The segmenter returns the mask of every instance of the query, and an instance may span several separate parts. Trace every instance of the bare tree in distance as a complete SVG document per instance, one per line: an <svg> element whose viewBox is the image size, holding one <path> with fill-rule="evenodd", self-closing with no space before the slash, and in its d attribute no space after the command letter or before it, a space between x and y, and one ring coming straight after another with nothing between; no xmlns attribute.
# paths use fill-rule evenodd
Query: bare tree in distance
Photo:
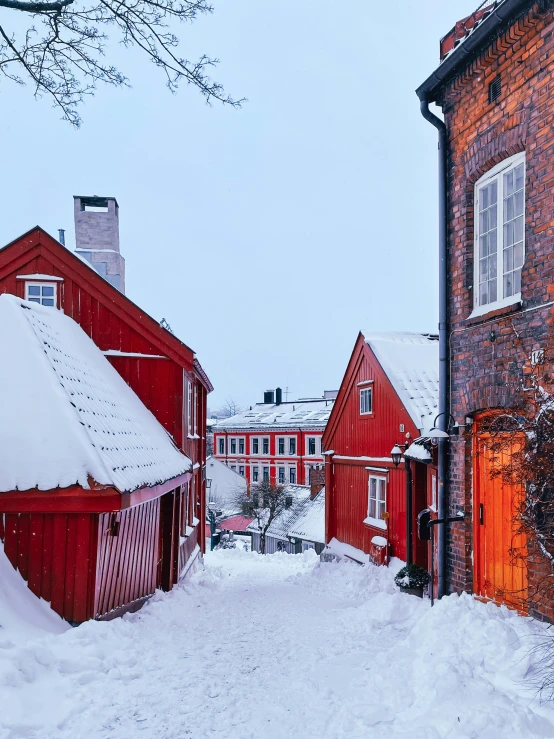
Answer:
<svg viewBox="0 0 554 739"><path fill-rule="evenodd" d="M200 15L210 13L214 10L207 0L0 0L0 7L13 13L4 13L0 33L0 72L7 78L19 84L32 83L35 97L45 94L51 97L54 105L62 110L64 119L77 127L82 123L77 108L86 95L93 95L99 82L117 86L129 86L129 81L110 61L106 53L106 44L112 39L120 41L125 47L137 47L161 70L170 91L175 92L182 81L197 88L209 104L214 100L238 108L245 100L237 100L226 94L222 86L209 77L209 70L218 63L217 59L204 55L195 61L182 57L179 51L179 40L172 30L178 22L191 23Z"/></svg>
<svg viewBox="0 0 554 739"><path fill-rule="evenodd" d="M227 398L224 403L217 412L217 417L221 419L229 418L240 413L244 410L236 401L231 398Z"/></svg>
<svg viewBox="0 0 554 739"><path fill-rule="evenodd" d="M263 481L252 486L250 491L246 491L237 496L235 503L242 515L254 518L258 527L260 535L260 553L265 554L266 535L273 521L286 510L290 510L292 515L297 509L298 505L295 499L284 486L274 484L269 481Z"/></svg>

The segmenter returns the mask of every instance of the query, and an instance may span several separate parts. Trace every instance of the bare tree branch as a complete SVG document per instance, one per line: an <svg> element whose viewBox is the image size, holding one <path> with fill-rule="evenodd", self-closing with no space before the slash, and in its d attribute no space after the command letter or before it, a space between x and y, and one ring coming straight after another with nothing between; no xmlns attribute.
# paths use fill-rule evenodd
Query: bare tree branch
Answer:
<svg viewBox="0 0 554 739"><path fill-rule="evenodd" d="M213 99L232 107L240 107L244 100L236 100L226 94L221 84L212 80L207 71L218 63L217 59L204 55L194 62L178 55L179 41L169 24L176 21L191 23L201 14L211 13L213 9L206 0L92 0L89 6L85 0L54 0L47 2L16 0L0 0L0 8L27 14L31 22L22 38L0 26L0 74L21 85L28 79L33 83L35 97L46 93L63 112L63 117L77 127L81 122L77 109L86 95L93 95L99 82L116 86L128 86L128 80L110 62L104 62L109 29L115 30L124 46L140 48L165 75L167 85L173 93L183 81L196 87L210 105Z"/></svg>

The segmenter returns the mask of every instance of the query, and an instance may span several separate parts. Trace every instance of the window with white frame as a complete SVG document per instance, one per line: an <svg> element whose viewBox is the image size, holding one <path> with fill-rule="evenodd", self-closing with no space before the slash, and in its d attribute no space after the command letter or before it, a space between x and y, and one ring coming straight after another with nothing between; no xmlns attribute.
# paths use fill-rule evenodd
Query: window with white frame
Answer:
<svg viewBox="0 0 554 739"><path fill-rule="evenodd" d="M241 465L238 470L240 475L244 477L245 475L245 467Z"/></svg>
<svg viewBox="0 0 554 739"><path fill-rule="evenodd" d="M283 437L279 437L278 440L278 455L285 455L285 438Z"/></svg>
<svg viewBox="0 0 554 739"><path fill-rule="evenodd" d="M289 481L292 485L296 483L296 468L292 467L290 468L289 469Z"/></svg>
<svg viewBox="0 0 554 739"><path fill-rule="evenodd" d="M252 469L252 482L256 484L259 480L259 470L258 466L253 466Z"/></svg>
<svg viewBox="0 0 554 739"><path fill-rule="evenodd" d="M238 442L239 455L244 455L245 453L245 440L244 438L240 438L239 437Z"/></svg>
<svg viewBox="0 0 554 739"><path fill-rule="evenodd" d="M360 415L367 415L372 413L372 395L373 387L360 388Z"/></svg>
<svg viewBox="0 0 554 739"><path fill-rule="evenodd" d="M279 467L278 470L278 483L280 484L284 484L285 482L285 467Z"/></svg>
<svg viewBox="0 0 554 739"><path fill-rule="evenodd" d="M25 296L26 300L50 307L56 307L56 284L48 283L26 282L25 285Z"/></svg>
<svg viewBox="0 0 554 739"><path fill-rule="evenodd" d="M237 467L236 465L232 465L230 466L231 470L236 472L237 471Z"/></svg>
<svg viewBox="0 0 554 739"><path fill-rule="evenodd" d="M224 455L225 451L225 439L221 436L218 440L218 447L219 453L220 455Z"/></svg>
<svg viewBox="0 0 554 739"><path fill-rule="evenodd" d="M314 456L316 453L316 438L314 437L308 437L307 442L307 454L310 456Z"/></svg>
<svg viewBox="0 0 554 739"><path fill-rule="evenodd" d="M189 438L192 438L193 432L193 397L192 382L187 377L186 382L187 411L187 424L188 434Z"/></svg>
<svg viewBox="0 0 554 739"><path fill-rule="evenodd" d="M523 265L525 249L525 154L521 153L502 161L479 179L475 186L475 209L474 290L474 312L483 313L483 306L500 307L519 301L521 292L521 270Z"/></svg>
<svg viewBox="0 0 554 739"><path fill-rule="evenodd" d="M260 454L259 453L259 439L257 438L252 438L250 444L251 442L251 454L256 455Z"/></svg>
<svg viewBox="0 0 554 739"><path fill-rule="evenodd" d="M386 521L384 517L386 510L386 478L370 475L368 481L368 510L367 517L364 522L365 523L382 529L386 529Z"/></svg>
<svg viewBox="0 0 554 739"><path fill-rule="evenodd" d="M290 437L289 440L289 456L296 456L296 438L294 437Z"/></svg>
<svg viewBox="0 0 554 739"><path fill-rule="evenodd" d="M268 439L267 437L262 439L262 451L263 455L269 455L269 437Z"/></svg>
<svg viewBox="0 0 554 739"><path fill-rule="evenodd" d="M302 541L302 552L307 551L313 549L315 549L315 546L313 542L306 541Z"/></svg>
<svg viewBox="0 0 554 739"><path fill-rule="evenodd" d="M232 455L236 455L237 453L237 439L233 438L230 441L230 454Z"/></svg>
<svg viewBox="0 0 554 739"><path fill-rule="evenodd" d="M265 467L264 465L263 470L263 480L264 482L268 482L270 478L269 475L270 475L270 471L269 467Z"/></svg>

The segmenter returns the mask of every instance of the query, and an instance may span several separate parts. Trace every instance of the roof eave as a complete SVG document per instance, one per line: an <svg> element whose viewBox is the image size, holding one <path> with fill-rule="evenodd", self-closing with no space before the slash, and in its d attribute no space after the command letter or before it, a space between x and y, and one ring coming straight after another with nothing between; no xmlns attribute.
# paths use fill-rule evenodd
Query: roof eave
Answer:
<svg viewBox="0 0 554 739"><path fill-rule="evenodd" d="M415 92L421 101L430 102L435 102L438 90L459 72L461 68L471 61L477 54L489 45L491 40L522 13L534 4L534 0L504 0L504 2L489 15L464 42L460 44L426 80Z"/></svg>

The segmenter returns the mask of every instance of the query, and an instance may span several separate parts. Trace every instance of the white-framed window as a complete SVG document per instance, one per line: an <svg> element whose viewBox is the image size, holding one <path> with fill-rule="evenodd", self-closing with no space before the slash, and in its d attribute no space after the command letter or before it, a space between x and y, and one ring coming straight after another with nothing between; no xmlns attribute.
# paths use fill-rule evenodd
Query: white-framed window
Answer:
<svg viewBox="0 0 554 739"><path fill-rule="evenodd" d="M264 466L263 469L263 480L264 482L268 482L270 478L270 469L268 466Z"/></svg>
<svg viewBox="0 0 554 739"><path fill-rule="evenodd" d="M187 431L189 438L193 436L193 400L192 383L188 377L186 379L187 412Z"/></svg>
<svg viewBox="0 0 554 739"><path fill-rule="evenodd" d="M221 436L218 440L218 452L221 456L225 454L225 439Z"/></svg>
<svg viewBox="0 0 554 739"><path fill-rule="evenodd" d="M257 438L251 438L250 442L251 454L254 455L258 455L259 453L259 439Z"/></svg>
<svg viewBox="0 0 554 739"><path fill-rule="evenodd" d="M370 475L368 479L368 506L367 517L364 521L364 523L386 530L386 521L384 517L386 510L386 478Z"/></svg>
<svg viewBox="0 0 554 739"><path fill-rule="evenodd" d="M270 451L269 437L264 437L262 440L262 454L265 455L269 455Z"/></svg>
<svg viewBox="0 0 554 739"><path fill-rule="evenodd" d="M25 282L25 299L30 302L34 302L49 307L57 307L56 297L57 287L55 283L39 282Z"/></svg>
<svg viewBox="0 0 554 739"><path fill-rule="evenodd" d="M230 466L231 470L236 472L237 471L237 467L236 465L232 465Z"/></svg>
<svg viewBox="0 0 554 739"><path fill-rule="evenodd" d="M292 484L296 484L296 468L294 467L290 467L289 470L289 482Z"/></svg>
<svg viewBox="0 0 554 739"><path fill-rule="evenodd" d="M294 437L290 437L289 440L289 456L296 456L296 438Z"/></svg>
<svg viewBox="0 0 554 739"><path fill-rule="evenodd" d="M315 549L315 546L313 542L305 541L303 541L302 544L302 552L307 551L311 549Z"/></svg>
<svg viewBox="0 0 554 739"><path fill-rule="evenodd" d="M238 451L239 455L243 456L245 453L245 439L243 438L239 438L238 441Z"/></svg>
<svg viewBox="0 0 554 739"><path fill-rule="evenodd" d="M252 469L252 482L256 484L259 480L259 470L258 466L253 466Z"/></svg>
<svg viewBox="0 0 554 739"><path fill-rule="evenodd" d="M525 153L521 153L504 160L490 170L476 182L474 194L474 309L473 314L482 314L488 310L518 302L521 292L521 273L525 251Z"/></svg>
<svg viewBox="0 0 554 739"><path fill-rule="evenodd" d="M285 467L279 467L278 470L278 483L282 485L283 484L285 484Z"/></svg>
<svg viewBox="0 0 554 739"><path fill-rule="evenodd" d="M194 384L193 389L193 433L196 438L198 437L197 418L197 407L198 401L197 390L197 386L198 385Z"/></svg>
<svg viewBox="0 0 554 739"><path fill-rule="evenodd" d="M307 454L310 456L315 456L316 454L316 437L308 437L307 440Z"/></svg>
<svg viewBox="0 0 554 739"><path fill-rule="evenodd" d="M231 438L230 443L230 454L232 455L236 455L237 453L237 439L235 438Z"/></svg>
<svg viewBox="0 0 554 739"><path fill-rule="evenodd" d="M281 456L285 455L285 438L283 437L278 437L277 442L277 454Z"/></svg>
<svg viewBox="0 0 554 739"><path fill-rule="evenodd" d="M245 467L241 465L238 469L239 474L244 477L245 475Z"/></svg>
<svg viewBox="0 0 554 739"><path fill-rule="evenodd" d="M373 388L371 387L360 388L360 415L367 415L372 414L373 410L372 404L372 400Z"/></svg>

